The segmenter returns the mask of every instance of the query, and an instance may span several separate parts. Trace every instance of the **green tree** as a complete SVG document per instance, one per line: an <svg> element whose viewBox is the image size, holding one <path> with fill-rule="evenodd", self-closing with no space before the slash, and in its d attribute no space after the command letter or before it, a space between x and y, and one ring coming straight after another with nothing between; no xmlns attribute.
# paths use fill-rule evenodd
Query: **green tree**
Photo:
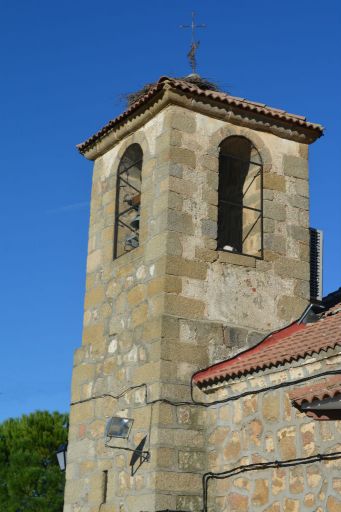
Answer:
<svg viewBox="0 0 341 512"><path fill-rule="evenodd" d="M0 512L62 512L65 477L64 473L60 471L56 457L56 451L59 446L67 441L68 415L56 412L38 411L29 415L25 415L18 419L9 419L0 424Z"/></svg>

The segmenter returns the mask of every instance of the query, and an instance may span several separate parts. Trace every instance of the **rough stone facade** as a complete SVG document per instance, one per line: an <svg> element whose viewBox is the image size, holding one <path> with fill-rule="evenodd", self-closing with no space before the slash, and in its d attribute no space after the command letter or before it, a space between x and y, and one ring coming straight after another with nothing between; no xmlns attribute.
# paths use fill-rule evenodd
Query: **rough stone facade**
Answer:
<svg viewBox="0 0 341 512"><path fill-rule="evenodd" d="M325 371L338 370L340 366L340 348L293 364L286 365L271 371L260 371L253 375L234 380L232 384L216 387L210 391L210 400L229 398L228 402L209 408L207 438L209 468L205 471L219 472L229 470L254 463L262 463L270 461L283 461L311 457L315 455L341 451L340 435L341 431L341 421L317 421L293 407L290 398L290 392L298 390L300 385L294 382ZM330 461L315 460L311 463L243 472L221 480L210 480L208 487L208 510L214 511L245 512L252 510L263 512L297 512L301 511L328 512L336 512L341 510L341 480L340 475L341 459ZM278 390L270 388L282 385ZM321 378L313 382L324 382Z"/></svg>
<svg viewBox="0 0 341 512"><path fill-rule="evenodd" d="M92 191L82 347L76 350L73 373L65 507L65 512L109 512L135 512L171 509L198 510L202 505L202 474L211 467L230 463L230 450L236 459L246 457L247 443L262 447L261 456L281 437L289 439L291 435L291 411L279 410L270 430L261 422L258 407L268 409L267 396L241 401L239 417L250 423L250 438L245 440L246 430L239 432L239 422L233 427L224 407L209 410L195 405L174 405L156 400L167 399L173 402L191 401L190 386L191 376L196 371L258 341L264 334L286 324L301 314L309 298L309 208L307 144L262 130L249 119L247 128L186 106L169 104L134 131L127 128L123 137L95 160ZM264 259L216 251L219 143L230 135L242 135L250 139L261 154L264 170ZM113 261L113 248L116 174L121 156L131 143L139 143L143 151L140 246L131 252ZM145 449L150 452L150 462L144 462L132 477L129 462L131 453L123 449L106 448L104 432L107 419L116 414L135 419L129 441L118 440L115 444L125 448L133 448L147 435ZM249 485L247 478L229 483L236 501L231 510L244 510L244 490ZM262 507L269 477L264 476L252 490L253 504ZM286 510L297 510L295 493L292 489ZM300 485L300 473L288 475L293 489ZM216 489L216 503L220 506L224 499ZM305 499L309 500L309 484L304 482ZM103 394L118 395L124 392L119 400ZM278 395L270 400L285 400ZM311 423L306 423L307 438Z"/></svg>

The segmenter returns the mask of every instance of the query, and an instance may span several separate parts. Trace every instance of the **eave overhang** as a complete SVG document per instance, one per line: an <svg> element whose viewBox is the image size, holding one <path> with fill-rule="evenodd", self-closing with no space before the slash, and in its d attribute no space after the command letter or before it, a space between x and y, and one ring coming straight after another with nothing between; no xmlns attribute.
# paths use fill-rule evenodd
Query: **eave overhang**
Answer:
<svg viewBox="0 0 341 512"><path fill-rule="evenodd" d="M136 101L123 113L109 122L97 132L82 143L77 145L79 152L87 158L93 160L104 153L130 132L138 128L170 104L178 105L231 123L250 127L254 129L273 133L278 136L309 144L313 142L323 134L323 127L319 124L308 122L305 117L289 113L283 110L273 108L261 103L254 102L224 93L210 90L203 90L196 86L185 81L166 77L161 77L159 81L145 94Z"/></svg>

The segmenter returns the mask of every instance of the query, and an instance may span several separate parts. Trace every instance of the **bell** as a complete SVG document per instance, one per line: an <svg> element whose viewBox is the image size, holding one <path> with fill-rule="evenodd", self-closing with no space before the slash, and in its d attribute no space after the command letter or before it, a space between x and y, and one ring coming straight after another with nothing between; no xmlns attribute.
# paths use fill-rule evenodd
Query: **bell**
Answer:
<svg viewBox="0 0 341 512"><path fill-rule="evenodd" d="M135 217L134 217L130 223L130 226L134 229L138 229L139 227L140 219L140 215L138 212Z"/></svg>
<svg viewBox="0 0 341 512"><path fill-rule="evenodd" d="M124 198L124 202L125 202L129 205L135 207L133 208L138 209L140 204L140 194L138 194L134 196L132 196L128 194L126 194Z"/></svg>
<svg viewBox="0 0 341 512"><path fill-rule="evenodd" d="M125 240L125 244L126 248L134 248L138 247L139 243L138 235L134 233L135 234L128 235Z"/></svg>

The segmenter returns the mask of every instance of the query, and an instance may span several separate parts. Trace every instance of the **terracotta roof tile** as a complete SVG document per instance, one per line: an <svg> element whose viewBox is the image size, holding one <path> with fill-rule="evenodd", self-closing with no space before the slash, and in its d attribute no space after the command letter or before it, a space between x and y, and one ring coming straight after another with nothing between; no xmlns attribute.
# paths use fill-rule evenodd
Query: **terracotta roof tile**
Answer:
<svg viewBox="0 0 341 512"><path fill-rule="evenodd" d="M110 121L101 129L92 136L82 143L77 145L78 150L83 154L97 142L110 132L117 126L150 100L168 84L171 88L198 96L219 101L226 104L263 115L268 117L293 124L300 127L310 129L316 132L316 137L322 136L323 131L323 127L318 124L308 122L305 117L289 113L283 110L270 107L263 103L254 102L246 99L233 96L226 93L201 89L197 86L183 80L165 77L161 77L157 83L149 89L149 91L137 100L124 112L114 119Z"/></svg>
<svg viewBox="0 0 341 512"><path fill-rule="evenodd" d="M257 345L227 360L212 366L195 374L193 378L194 382L201 387L247 374L288 363L331 349L341 344L341 302L322 314L318 322L309 324L295 323L290 326L270 335Z"/></svg>
<svg viewBox="0 0 341 512"><path fill-rule="evenodd" d="M331 399L335 398L339 395L341 398L341 375L334 375L336 376L325 377L322 381L296 389L289 393L289 397L292 401L294 406L295 406L299 409L305 405L311 404L316 401L319 402L326 399ZM317 420L321 420L340 419L340 415L336 412L332 410L326 410L312 407L311 409L303 409L306 415Z"/></svg>
<svg viewBox="0 0 341 512"><path fill-rule="evenodd" d="M312 384L301 387L294 390L289 393L289 398L299 406L301 406L303 402L311 403L318 400L320 401L328 398L332 398L337 395L341 394L341 375L337 375L333 376L327 377L321 381L317 383Z"/></svg>

